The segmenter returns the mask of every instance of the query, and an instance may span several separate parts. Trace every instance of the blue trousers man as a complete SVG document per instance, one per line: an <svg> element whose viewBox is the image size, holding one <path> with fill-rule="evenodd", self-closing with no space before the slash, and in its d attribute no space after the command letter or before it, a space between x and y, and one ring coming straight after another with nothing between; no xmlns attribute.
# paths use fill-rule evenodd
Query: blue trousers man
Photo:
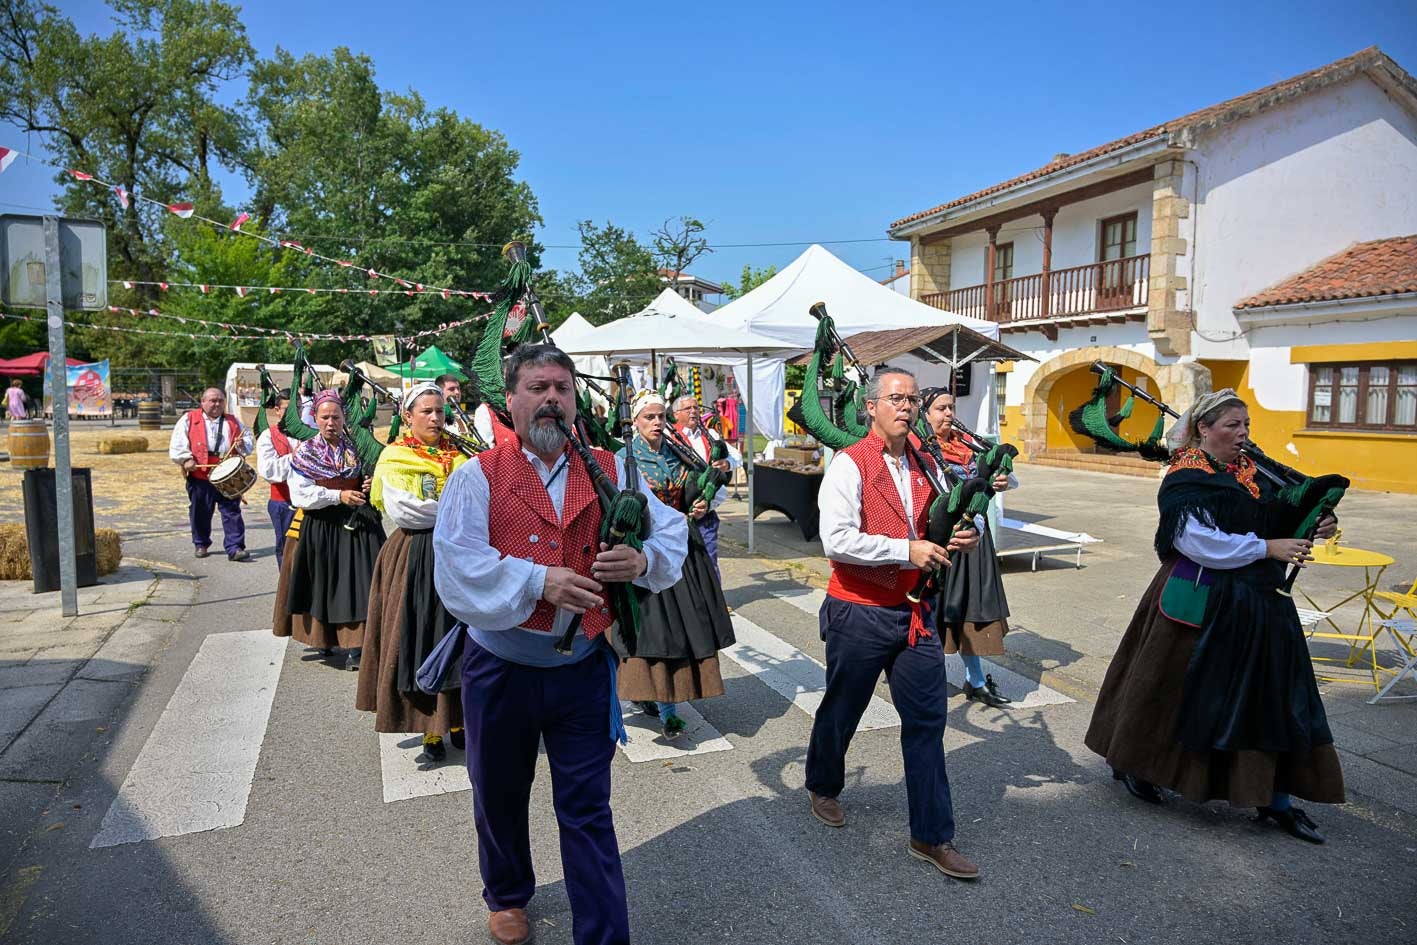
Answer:
<svg viewBox="0 0 1417 945"><path fill-rule="evenodd" d="M240 499L229 499L219 493L208 480L190 476L186 478L186 487L189 499L189 520L192 540L200 555L212 544L211 528L214 511L220 510L223 534L223 547L229 558L239 557L245 553L244 525Z"/></svg>
<svg viewBox="0 0 1417 945"><path fill-rule="evenodd" d="M296 510L290 503L275 499L268 499L268 513L274 529L274 547L278 569L281 565L283 560L283 553L286 541L286 534L293 520Z"/></svg>
<svg viewBox="0 0 1417 945"><path fill-rule="evenodd" d="M721 574L719 570L718 553L718 542L720 526L720 519L716 511L709 511L698 521L698 527L715 570L721 581Z"/></svg>
<svg viewBox="0 0 1417 945"><path fill-rule="evenodd" d="M480 870L484 882L483 897L491 912L525 908L536 890L529 835L529 806L540 742L544 742L550 770L565 882L573 913L574 945L626 945L630 940L625 882L610 807L611 763L616 745L610 737L608 698L612 685L611 667L598 649L578 662L550 669L526 666L496 657L469 637L464 642L461 694L465 716L467 765L472 786Z"/></svg>
<svg viewBox="0 0 1417 945"><path fill-rule="evenodd" d="M806 787L816 796L835 799L845 784L845 754L882 671L886 674L893 702L901 718L901 742L912 840L931 846L954 840L955 822L942 738L946 725L947 707L946 662L938 634L920 638L914 647L907 644L911 609L907 603L893 607L862 605L827 596L819 613L820 635L825 642L827 660L826 691L814 721L806 762Z"/></svg>

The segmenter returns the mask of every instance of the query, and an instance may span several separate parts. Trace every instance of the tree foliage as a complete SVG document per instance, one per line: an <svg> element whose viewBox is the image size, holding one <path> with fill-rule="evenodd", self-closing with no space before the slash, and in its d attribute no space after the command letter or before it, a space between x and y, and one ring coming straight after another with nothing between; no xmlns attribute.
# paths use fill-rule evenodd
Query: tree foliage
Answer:
<svg viewBox="0 0 1417 945"><path fill-rule="evenodd" d="M641 310L658 294L662 287L652 251L637 240L633 233L609 222L600 228L588 219L578 223L581 245L579 253L580 272L573 279L572 284L579 299L580 313L593 324L601 325Z"/></svg>
<svg viewBox="0 0 1417 945"><path fill-rule="evenodd" d="M745 263L740 279L736 284L730 281L723 283L724 292L731 299L738 298L767 281L777 274L776 265L770 265L764 268L757 269Z"/></svg>

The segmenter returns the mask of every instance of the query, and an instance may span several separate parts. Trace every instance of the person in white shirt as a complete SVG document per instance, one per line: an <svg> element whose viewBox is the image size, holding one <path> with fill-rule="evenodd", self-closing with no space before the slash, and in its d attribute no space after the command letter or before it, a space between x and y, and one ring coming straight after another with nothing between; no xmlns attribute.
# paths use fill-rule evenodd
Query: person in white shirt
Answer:
<svg viewBox="0 0 1417 945"><path fill-rule="evenodd" d="M274 530L274 546L278 570L282 564L287 535L296 511L292 504L288 483L290 460L294 447L279 426L290 399L289 388L278 391L276 404L267 408L268 416L274 416L276 421L257 437L255 447L257 472L269 485L268 513Z"/></svg>
<svg viewBox="0 0 1417 945"><path fill-rule="evenodd" d="M821 537L832 574L819 619L827 655L827 688L814 721L806 762L806 782L813 815L829 827L844 827L847 819L837 798L844 786L846 748L884 670L901 720L901 743L909 811L910 840L907 852L955 879L976 879L980 870L954 847L955 821L943 745L948 705L945 656L938 635L931 633L928 603L908 600L922 570L949 566L951 551L972 549L979 540L974 528L957 531L946 548L924 539L933 492L929 471L917 468L918 454L909 448L909 436L922 402L915 377L907 371L887 367L871 378L865 404L871 423L867 437L833 455L819 490Z"/></svg>
<svg viewBox="0 0 1417 945"><path fill-rule="evenodd" d="M741 461L735 457L725 441L702 424L700 404L691 393L677 398L673 404L675 425L681 435L701 458L711 462L713 467L732 476L741 465ZM697 523L716 574L720 574L718 562L718 543L720 520L715 507L722 502L721 497L712 509ZM719 496L727 496L720 487ZM720 454L718 458L712 458L716 451ZM715 446L720 444L723 449L715 450Z"/></svg>
<svg viewBox="0 0 1417 945"><path fill-rule="evenodd" d="M572 906L575 942L621 945L630 941L625 884L610 806L611 766L616 740L625 738L615 680L619 660L606 638L622 615L613 612L606 584L631 582L653 593L678 581L688 540L684 515L661 504L641 478L651 524L642 551L623 543L611 549L598 540L602 512L587 463L558 430L556 419L572 426L576 413L573 361L550 345L525 345L509 356L505 369L507 404L516 437L475 456L453 473L441 497L434 533L435 586L444 606L468 627L460 671L469 776L472 784L479 859L491 938L500 943L522 943L531 936L526 907L536 890L528 825L530 794L542 743L556 784L551 796L560 827L563 873ZM603 450L589 452L617 490L627 481L625 463ZM567 654L555 647L574 621L578 628Z"/></svg>
<svg viewBox="0 0 1417 945"><path fill-rule="evenodd" d="M224 549L230 561L250 561L250 556L245 547L245 529L240 499L228 499L216 490L209 481L212 470L228 455L249 455L255 447L251 434L236 417L225 412L225 395L218 387L204 390L199 408L186 412L174 425L169 446L169 457L183 470L189 501L189 521L195 557L204 559L209 553L213 512L219 509L221 513Z"/></svg>

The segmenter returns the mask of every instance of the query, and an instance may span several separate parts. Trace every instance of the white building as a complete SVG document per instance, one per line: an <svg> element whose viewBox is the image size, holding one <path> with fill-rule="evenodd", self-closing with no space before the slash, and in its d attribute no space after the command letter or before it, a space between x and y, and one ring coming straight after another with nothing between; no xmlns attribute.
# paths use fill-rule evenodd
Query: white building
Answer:
<svg viewBox="0 0 1417 945"><path fill-rule="evenodd" d="M894 222L889 235L911 242L911 295L939 307L1000 322L1005 342L1038 360L1016 364L1008 376L1002 429L1033 461L1125 471L1142 465L1135 459L1093 453L1093 443L1068 429L1067 414L1087 398L1095 380L1087 366L1099 359L1120 367L1125 379L1145 384L1178 409L1211 388L1234 387L1250 402L1256 440L1308 472L1344 471L1362 488L1417 492L1417 239L1417 81L1375 47L1310 72L1079 153ZM1140 407L1121 432L1143 438L1155 416Z"/></svg>

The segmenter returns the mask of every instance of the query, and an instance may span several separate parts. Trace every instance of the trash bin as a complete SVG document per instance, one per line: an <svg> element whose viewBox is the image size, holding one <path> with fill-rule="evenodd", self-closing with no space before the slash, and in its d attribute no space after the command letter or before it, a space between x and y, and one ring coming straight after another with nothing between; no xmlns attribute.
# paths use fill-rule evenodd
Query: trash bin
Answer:
<svg viewBox="0 0 1417 945"><path fill-rule="evenodd" d="M35 593L43 593L60 589L57 499L55 470L51 468L25 470L22 486L27 539ZM77 583L80 587L98 584L95 533L90 468L72 468L72 481Z"/></svg>

